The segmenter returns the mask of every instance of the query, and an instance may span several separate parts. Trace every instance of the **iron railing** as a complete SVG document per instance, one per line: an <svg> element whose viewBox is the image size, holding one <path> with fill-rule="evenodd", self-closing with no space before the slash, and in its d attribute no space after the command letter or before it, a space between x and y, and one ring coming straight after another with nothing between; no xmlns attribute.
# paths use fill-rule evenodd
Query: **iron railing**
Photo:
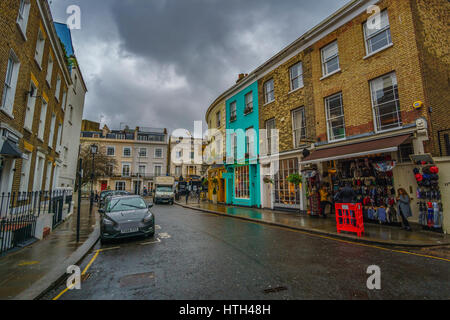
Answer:
<svg viewBox="0 0 450 320"><path fill-rule="evenodd" d="M18 192L4 193L0 194L0 255L12 249L23 246L33 240L35 235L37 219L44 214L53 214L52 228L57 227L63 220L63 211L65 204L70 213L72 198L72 190L65 189L63 190L43 191L29 192Z"/></svg>

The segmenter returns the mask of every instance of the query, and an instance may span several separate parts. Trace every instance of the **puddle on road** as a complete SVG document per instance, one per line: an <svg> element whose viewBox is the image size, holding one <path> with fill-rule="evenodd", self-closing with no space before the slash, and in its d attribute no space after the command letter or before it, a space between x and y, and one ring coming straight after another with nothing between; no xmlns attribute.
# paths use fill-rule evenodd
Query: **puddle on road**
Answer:
<svg viewBox="0 0 450 320"><path fill-rule="evenodd" d="M122 277L119 281L120 285L121 288L126 287L139 286L143 285L150 284L154 281L155 277L155 276L154 272L151 272L147 273L135 274Z"/></svg>

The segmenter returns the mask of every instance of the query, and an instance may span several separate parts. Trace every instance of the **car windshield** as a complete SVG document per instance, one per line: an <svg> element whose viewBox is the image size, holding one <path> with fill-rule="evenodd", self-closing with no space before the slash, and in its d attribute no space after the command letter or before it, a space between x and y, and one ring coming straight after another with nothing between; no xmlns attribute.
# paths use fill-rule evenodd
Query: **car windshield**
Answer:
<svg viewBox="0 0 450 320"><path fill-rule="evenodd" d="M103 191L100 195L101 198L104 198L112 193L112 191Z"/></svg>
<svg viewBox="0 0 450 320"><path fill-rule="evenodd" d="M157 187L156 191L159 192L172 192L172 188L170 187Z"/></svg>
<svg viewBox="0 0 450 320"><path fill-rule="evenodd" d="M111 199L108 204L107 210L105 211L109 212L130 211L138 209L144 209L147 207L145 201L141 198L135 197L137 198L125 198Z"/></svg>

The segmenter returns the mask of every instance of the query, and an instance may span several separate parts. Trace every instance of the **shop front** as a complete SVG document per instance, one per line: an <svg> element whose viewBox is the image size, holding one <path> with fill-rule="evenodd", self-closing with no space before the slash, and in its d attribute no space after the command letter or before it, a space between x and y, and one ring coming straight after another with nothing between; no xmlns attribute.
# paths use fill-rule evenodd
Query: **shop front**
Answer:
<svg viewBox="0 0 450 320"><path fill-rule="evenodd" d="M275 159L269 157L261 160L262 174L262 190L261 194L263 207L278 210L298 211L304 209L304 195L302 185L294 185L288 181L289 176L296 174L300 174L300 169L299 165L300 155L291 155L280 156Z"/></svg>
<svg viewBox="0 0 450 320"><path fill-rule="evenodd" d="M256 164L244 164L240 165L227 165L226 168L227 172L222 175L226 180L226 203L228 204L251 207L261 207L261 202L260 195L259 166Z"/></svg>
<svg viewBox="0 0 450 320"><path fill-rule="evenodd" d="M208 172L208 200L213 202L226 203L226 184L223 174L227 171L223 165L213 165L211 169ZM217 191L214 194L214 188Z"/></svg>
<svg viewBox="0 0 450 320"><path fill-rule="evenodd" d="M302 173L306 181L305 185L307 197L308 214L317 215L322 214L320 189L325 188L330 203L341 202L340 198L335 198L336 194L345 186L351 187L354 194L353 202L363 204L364 221L369 222L399 226L401 222L396 201L399 188L405 189L411 200L415 198L414 189L401 183L401 178L396 175L396 166L402 161L399 150L404 146L411 146L413 137L409 134L357 143L330 148L326 148L314 151L301 162ZM334 214L332 207L330 213ZM412 146L410 152L414 152Z"/></svg>

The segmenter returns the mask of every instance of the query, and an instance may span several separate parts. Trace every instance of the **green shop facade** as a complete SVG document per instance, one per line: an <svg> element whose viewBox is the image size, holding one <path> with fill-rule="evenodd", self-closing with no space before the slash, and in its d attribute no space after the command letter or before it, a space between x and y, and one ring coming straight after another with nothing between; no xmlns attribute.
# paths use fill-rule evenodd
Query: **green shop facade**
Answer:
<svg viewBox="0 0 450 320"><path fill-rule="evenodd" d="M261 192L260 169L258 161L259 149L259 126L258 93L258 83L256 81L241 90L226 101L226 172L223 176L226 180L226 194L227 204L252 207L261 207Z"/></svg>

